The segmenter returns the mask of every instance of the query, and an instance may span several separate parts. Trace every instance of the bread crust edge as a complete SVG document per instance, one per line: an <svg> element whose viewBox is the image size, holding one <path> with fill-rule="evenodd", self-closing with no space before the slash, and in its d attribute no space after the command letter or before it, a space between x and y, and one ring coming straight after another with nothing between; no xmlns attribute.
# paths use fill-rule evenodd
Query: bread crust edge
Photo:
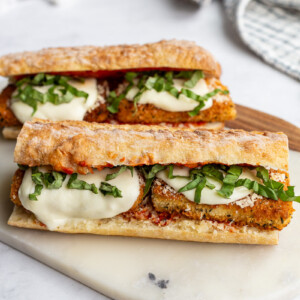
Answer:
<svg viewBox="0 0 300 300"><path fill-rule="evenodd" d="M162 40L162 41L140 45L122 45L101 47L93 46L70 47L50 48L35 51L10 54L0 57L0 75L7 77L28 74L56 72L69 72L92 71L90 72L134 69L169 68L174 69L202 70L215 77L219 77L221 73L221 68L210 52L190 41L168 40Z"/></svg>
<svg viewBox="0 0 300 300"><path fill-rule="evenodd" d="M118 216L113 218L102 220L86 220L79 223L65 225L56 230L57 232L74 234L81 233L101 235L152 238L156 238L161 239L199 242L222 243L248 244L274 245L278 244L279 231L265 231L245 226L235 231L231 232L231 226L224 225L219 228L212 222L203 220L199 221L184 219L177 220L164 227L160 227L153 224L149 221L142 221L133 219L129 221L124 220L122 217ZM33 214L29 213L22 207L15 206L13 212L8 221L8 225L24 228L43 230L49 230L40 224Z"/></svg>

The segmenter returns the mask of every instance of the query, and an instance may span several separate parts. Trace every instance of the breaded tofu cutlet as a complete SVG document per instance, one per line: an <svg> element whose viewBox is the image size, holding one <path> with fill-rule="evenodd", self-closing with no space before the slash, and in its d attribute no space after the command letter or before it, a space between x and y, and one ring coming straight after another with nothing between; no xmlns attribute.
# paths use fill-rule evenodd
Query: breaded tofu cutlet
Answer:
<svg viewBox="0 0 300 300"><path fill-rule="evenodd" d="M201 220L201 219L234 224L240 226L246 225L267 230L280 230L289 224L294 210L291 202L284 202L280 200L276 201L260 197L254 202L253 206L248 206L243 208L233 202L225 205L214 205L198 204L189 200L182 194L178 193L161 179L156 179L153 184L152 189L152 202L156 210L160 212L178 213L192 219Z"/></svg>

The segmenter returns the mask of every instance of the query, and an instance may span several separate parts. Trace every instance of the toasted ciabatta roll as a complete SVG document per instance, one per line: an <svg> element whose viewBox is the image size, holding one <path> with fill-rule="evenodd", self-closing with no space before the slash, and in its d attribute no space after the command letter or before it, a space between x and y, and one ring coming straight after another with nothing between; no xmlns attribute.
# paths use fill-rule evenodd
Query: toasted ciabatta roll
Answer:
<svg viewBox="0 0 300 300"><path fill-rule="evenodd" d="M180 129L157 126L100 124L77 121L65 121L59 122L37 120L30 122L26 122L18 138L15 150L15 160L20 166L14 176L11 191L11 199L15 204L15 209L7 224L22 227L72 233L90 233L108 235L117 235L223 243L276 244L278 240L278 231L284 228L290 221L293 212L292 201L300 201L299 197L294 196L293 187L289 187L287 138L283 133L247 132L241 130L213 131Z"/></svg>
<svg viewBox="0 0 300 300"><path fill-rule="evenodd" d="M171 40L142 45L125 45L105 47L90 46L66 48L51 48L33 52L27 52L7 55L0 58L0 76L5 76L10 79L10 83L3 91L0 96L0 127L8 128L3 132L5 137L10 138L16 137L23 123L34 118L48 119L57 121L64 120L84 120L90 122L158 124L171 126L208 128L217 129L223 128L224 121L234 119L236 112L227 88L219 81L221 71L220 66L210 53L192 42Z"/></svg>

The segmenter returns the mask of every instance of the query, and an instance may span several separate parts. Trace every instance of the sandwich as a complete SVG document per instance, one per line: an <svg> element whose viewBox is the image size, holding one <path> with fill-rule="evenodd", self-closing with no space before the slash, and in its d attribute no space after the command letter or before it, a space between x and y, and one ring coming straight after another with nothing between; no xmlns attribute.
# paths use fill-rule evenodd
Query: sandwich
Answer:
<svg viewBox="0 0 300 300"><path fill-rule="evenodd" d="M293 213L292 201L300 201L300 197L294 196L294 187L289 186L288 161L288 138L282 133L258 132L248 132L241 130L216 130L182 129L164 126L122 125L92 123L81 121L58 121L34 120L25 123L18 137L14 155L15 162L20 166L13 178L11 188L11 199L15 206L7 224L12 226L69 233L84 233L181 240L188 241L223 243L278 244L278 232L289 224Z"/></svg>
<svg viewBox="0 0 300 300"><path fill-rule="evenodd" d="M156 124L179 127L221 129L224 125L224 121L234 119L236 112L228 90L219 80L221 72L220 66L210 53L192 42L171 40L142 45L126 45L103 47L86 46L82 47L44 49L36 52L27 52L6 55L0 58L0 75L9 78L9 84L2 92L0 96L0 127L4 127L3 134L5 138L15 138L19 132L22 124L35 118L57 121L68 120L84 120L90 122L122 124Z"/></svg>

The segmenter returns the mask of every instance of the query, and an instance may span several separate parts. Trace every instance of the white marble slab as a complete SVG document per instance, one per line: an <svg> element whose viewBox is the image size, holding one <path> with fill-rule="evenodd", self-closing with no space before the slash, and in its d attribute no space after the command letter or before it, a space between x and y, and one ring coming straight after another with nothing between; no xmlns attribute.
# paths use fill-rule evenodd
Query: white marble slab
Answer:
<svg viewBox="0 0 300 300"><path fill-rule="evenodd" d="M22 229L12 227L5 225L12 208L9 198L9 182L16 167L8 160L3 162L0 171L0 189L2 193L0 200L1 209L0 214L0 239L4 242L41 261L71 277L114 299L212 299L277 299L281 298L292 299L300 290L300 262L299 258L300 244L298 237L300 222L300 209L297 210L291 223L280 235L280 244L275 246L223 245L118 237L107 237L88 235L73 235ZM296 182L300 182L300 153L291 152L291 176ZM0 140L2 146L0 152L1 157L12 158L13 144ZM155 280L151 277L149 273L155 274ZM299 184L295 192L300 193Z"/></svg>
<svg viewBox="0 0 300 300"><path fill-rule="evenodd" d="M0 55L10 52L37 49L44 47L89 44L97 44L101 45L155 41L164 38L175 38L194 40L212 51L222 64L223 70L223 81L229 86L235 102L256 108L283 118L299 126L300 96L299 83L267 65L244 47L236 37L224 16L220 3L215 2L201 10L196 10L195 7L184 4L179 0L153 1L141 0L80 0L74 1L62 6L48 6L45 1L22 1L24 3L19 8L0 15ZM87 299L105 299L97 293L26 256L0 243L0 299ZM179 251L186 248L193 249L190 255L203 256L202 246L197 246L192 243L167 242L145 240L145 245L155 245L162 242L166 252L175 247ZM264 255L265 250L260 251L256 246L250 248L253 253L251 257L257 254L261 259L261 263L274 264L274 268L283 263L289 252L282 253L283 258L276 261L269 254L270 250ZM8 197L8 188L13 167L11 163L4 176L0 174L0 197ZM0 140L0 151L5 148L11 154L6 157L0 156L0 171L6 162L12 159L13 143ZM281 243L285 243L289 238L294 237L292 229L295 220L281 235ZM137 240L128 239L134 253L140 254L144 249ZM238 261L232 267L236 272L235 278L240 274L241 258L233 259ZM223 279L218 270L213 270L218 280L213 290L217 290ZM204 245L204 248L214 252L227 246ZM287 272L284 276L288 285L294 283L287 265ZM189 286L189 282L194 280L193 276L180 283L181 288ZM172 276L169 285L176 283L177 269ZM231 256L222 251L221 259L227 259ZM199 278L200 289L204 284L206 278ZM195 266L186 265L194 270L202 268L195 263ZM290 247L297 252L295 247L288 241L285 247ZM134 263L130 268L136 265L140 260L130 257ZM165 274L158 272L156 277L165 278ZM240 299L232 292L231 299ZM119 238L111 238L116 245ZM176 261L176 257L172 256L169 260ZM179 262L184 262L178 253ZM293 296L283 299L297 299ZM106 239L98 238L98 243ZM69 238L71 245L74 237ZM262 265L256 271L261 272ZM118 289L117 283L112 288ZM280 254L282 250L274 250ZM268 273L274 279L275 275ZM208 278L214 283L214 278ZM237 250L244 248L237 246ZM157 256L157 251L152 254ZM246 289L242 285L241 290Z"/></svg>

